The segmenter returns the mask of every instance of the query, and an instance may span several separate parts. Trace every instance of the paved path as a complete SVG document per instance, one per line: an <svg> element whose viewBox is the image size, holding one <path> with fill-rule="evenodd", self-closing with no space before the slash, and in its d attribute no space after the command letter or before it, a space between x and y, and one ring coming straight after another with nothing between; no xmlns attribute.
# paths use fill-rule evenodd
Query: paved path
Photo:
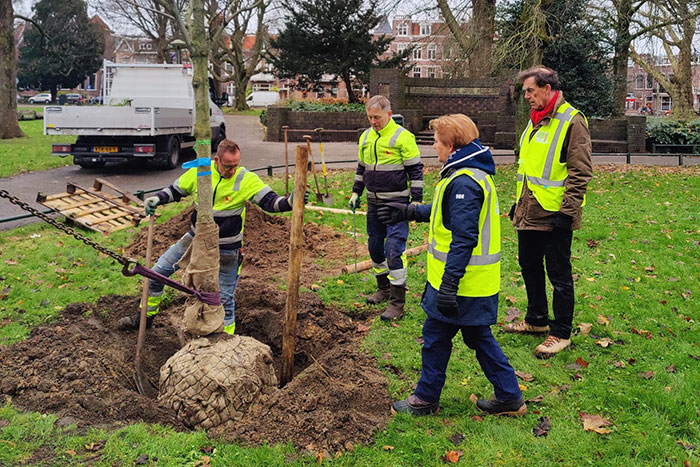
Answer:
<svg viewBox="0 0 700 467"><path fill-rule="evenodd" d="M168 170L148 169L122 164L109 166L99 169L83 169L74 165L45 171L28 173L8 178L0 178L0 187L40 210L46 210L44 206L34 202L39 191L48 194L64 192L68 181L84 186L91 186L95 178L101 177L127 191L151 190L167 186L181 173L180 169ZM282 166L274 170L274 173L284 173L284 143L263 141L264 130L257 117L253 116L226 115L227 135L241 146L242 154L242 164L249 169L263 168L269 166ZM324 144L325 159L329 168L345 168L350 169L356 167L357 144L353 142L329 142ZM642 157L633 157L633 163L642 164L677 165L677 158L669 157ZM0 198L0 219L8 218L25 214L23 210ZM435 150L429 145L421 145L420 149L426 165L438 165ZM497 164L514 162L512 150L493 150ZM33 217L16 221L0 223L0 230L5 230L36 221ZM625 157L605 157L595 157L594 163L625 163ZM290 167L294 166L297 143L289 143L289 153ZM317 144L312 144L312 149L315 160L320 161ZM687 164L700 164L700 157L686 159Z"/></svg>

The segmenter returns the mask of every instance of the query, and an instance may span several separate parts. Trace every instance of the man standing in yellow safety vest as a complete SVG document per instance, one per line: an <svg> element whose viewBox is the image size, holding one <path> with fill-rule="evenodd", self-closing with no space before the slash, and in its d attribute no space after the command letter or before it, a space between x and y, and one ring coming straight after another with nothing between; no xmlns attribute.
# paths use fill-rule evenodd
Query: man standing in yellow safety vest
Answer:
<svg viewBox="0 0 700 467"><path fill-rule="evenodd" d="M521 136L516 198L509 215L518 233L518 255L528 299L527 313L524 321L504 326L502 331L516 333L549 333L545 341L535 348L535 355L541 358L548 358L569 346L574 307L574 287L571 266L571 253L572 231L581 228L581 217L587 186L592 177L591 142L587 119L583 114L565 101L556 72L546 67L536 67L520 73L519 79L523 84L523 91L532 108L530 122ZM549 320L544 263L553 289L553 320Z"/></svg>

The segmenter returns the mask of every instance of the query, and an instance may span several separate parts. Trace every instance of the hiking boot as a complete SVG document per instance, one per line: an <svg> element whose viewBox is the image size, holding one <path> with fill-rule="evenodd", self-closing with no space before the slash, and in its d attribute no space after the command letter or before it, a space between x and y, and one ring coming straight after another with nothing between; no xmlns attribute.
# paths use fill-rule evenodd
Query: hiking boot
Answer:
<svg viewBox="0 0 700 467"><path fill-rule="evenodd" d="M380 316L381 320L387 321L401 318L404 312L405 296L406 291L405 286L400 286L390 285L390 301L385 311Z"/></svg>
<svg viewBox="0 0 700 467"><path fill-rule="evenodd" d="M367 303L370 304L376 305L384 302L390 298L390 282L387 274L384 274L375 276L377 281L378 289L374 294L366 299Z"/></svg>
<svg viewBox="0 0 700 467"><path fill-rule="evenodd" d="M570 346L571 342L571 339L564 339L549 335L542 344L538 345L535 350L535 356L539 358L548 358Z"/></svg>
<svg viewBox="0 0 700 467"><path fill-rule="evenodd" d="M422 416L437 413L439 410L439 402L434 402L432 403L423 401L413 394L404 400L397 401L392 404L391 411L393 414L404 413L409 413L414 416Z"/></svg>
<svg viewBox="0 0 700 467"><path fill-rule="evenodd" d="M140 312L124 317L118 320L117 327L119 331L123 331L138 330L140 322ZM147 317L146 324L147 329L152 327L153 317Z"/></svg>
<svg viewBox="0 0 700 467"><path fill-rule="evenodd" d="M527 407L522 398L522 397L516 400L504 401L500 401L494 397L489 400L483 399L478 399L476 402L476 406L478 410L484 413L494 415L523 416L527 411Z"/></svg>
<svg viewBox="0 0 700 467"><path fill-rule="evenodd" d="M540 334L549 332L549 326L538 326L532 325L528 323L524 320L514 323L508 324L500 328L502 332L510 333L533 334Z"/></svg>

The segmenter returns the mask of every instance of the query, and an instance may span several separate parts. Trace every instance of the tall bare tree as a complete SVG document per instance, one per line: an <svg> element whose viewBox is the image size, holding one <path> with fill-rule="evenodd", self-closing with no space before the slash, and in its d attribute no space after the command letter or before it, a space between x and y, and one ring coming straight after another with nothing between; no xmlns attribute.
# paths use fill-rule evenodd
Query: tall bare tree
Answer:
<svg viewBox="0 0 700 467"><path fill-rule="evenodd" d="M648 7L640 12L646 25L665 24L665 26L652 29L647 37L658 39L674 72L670 75L664 75L654 62L653 56L639 54L633 44L630 47L630 57L660 84L665 88L672 100L672 116L679 118L690 118L694 116L693 103L691 63L693 55L692 42L697 30L697 23L700 16L700 3L696 0L651 0Z"/></svg>
<svg viewBox="0 0 700 467"><path fill-rule="evenodd" d="M461 51L460 56L468 60L468 76L475 77L486 77L491 76L493 69L493 59L492 55L495 26L495 8L496 0L471 0L471 17L468 23L468 27L464 27L458 18L467 16L467 10L469 2L453 7L449 5L447 0L437 0L437 4L447 26Z"/></svg>
<svg viewBox="0 0 700 467"><path fill-rule="evenodd" d="M0 139L8 139L24 136L18 124L16 96L17 92L16 83L16 61L14 37L14 12L12 0L0 0L0 123Z"/></svg>
<svg viewBox="0 0 700 467"><path fill-rule="evenodd" d="M129 29L135 29L156 43L158 62L162 63L170 61L168 51L171 40L178 37L176 22L167 14L164 6L156 0L92 0L91 5L100 14L111 21L116 22ZM179 11L183 11L188 0L173 0Z"/></svg>
<svg viewBox="0 0 700 467"><path fill-rule="evenodd" d="M224 73L214 69L213 74L219 81L225 82L232 81L235 88L235 105L237 110L244 110L248 108L245 101L247 88L252 76L261 71L260 67L262 56L268 42L268 30L265 20L265 16L271 4L271 0L237 0L233 7L237 14L233 15L228 30L229 34L220 39L218 46L213 53L215 64L230 64L232 73ZM246 49L245 39L251 23L255 23L255 42L251 49Z"/></svg>

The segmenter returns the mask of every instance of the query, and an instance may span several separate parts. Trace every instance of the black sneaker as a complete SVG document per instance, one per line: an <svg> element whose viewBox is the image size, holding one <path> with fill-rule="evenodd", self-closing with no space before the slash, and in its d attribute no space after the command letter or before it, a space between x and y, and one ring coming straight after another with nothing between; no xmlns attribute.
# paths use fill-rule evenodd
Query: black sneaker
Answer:
<svg viewBox="0 0 700 467"><path fill-rule="evenodd" d="M415 416L421 416L433 414L439 412L439 402L434 402L432 403L423 401L413 394L404 400L397 401L392 404L391 410L393 414L402 413L409 413Z"/></svg>
<svg viewBox="0 0 700 467"><path fill-rule="evenodd" d="M138 330L140 322L140 312L124 317L118 320L117 327L119 331L123 331ZM153 317L147 317L146 324L146 328L151 328L153 320Z"/></svg>
<svg viewBox="0 0 700 467"><path fill-rule="evenodd" d="M483 399L478 399L476 402L477 409L484 413L495 415L522 416L527 412L527 407L522 398L522 397L517 400L503 401L497 400L495 397L489 400Z"/></svg>

